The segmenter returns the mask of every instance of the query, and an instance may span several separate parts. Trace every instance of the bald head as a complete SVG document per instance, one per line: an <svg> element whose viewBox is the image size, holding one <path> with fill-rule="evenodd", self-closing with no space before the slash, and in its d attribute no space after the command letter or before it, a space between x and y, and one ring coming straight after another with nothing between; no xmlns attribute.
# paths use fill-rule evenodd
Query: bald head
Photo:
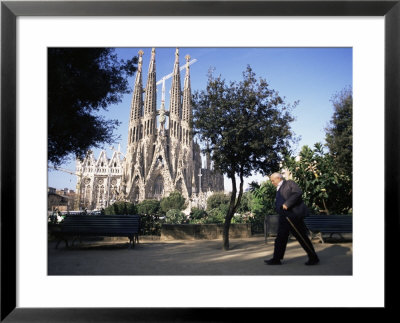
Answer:
<svg viewBox="0 0 400 323"><path fill-rule="evenodd" d="M277 173L273 173L270 177L270 180L272 184L276 187L277 187L279 183L283 180L283 178L282 174L275 172Z"/></svg>

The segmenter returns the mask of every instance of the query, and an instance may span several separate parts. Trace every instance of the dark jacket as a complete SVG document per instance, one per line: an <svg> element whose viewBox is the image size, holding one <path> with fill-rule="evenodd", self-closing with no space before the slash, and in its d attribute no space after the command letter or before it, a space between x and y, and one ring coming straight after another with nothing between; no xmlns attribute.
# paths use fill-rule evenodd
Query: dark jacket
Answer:
<svg viewBox="0 0 400 323"><path fill-rule="evenodd" d="M276 209L277 213L284 216L296 217L305 218L308 214L308 209L302 200L302 191L298 185L294 181L290 180L284 180L279 190L279 194L281 195L280 202L276 204ZM283 203L289 208L285 211L282 207Z"/></svg>

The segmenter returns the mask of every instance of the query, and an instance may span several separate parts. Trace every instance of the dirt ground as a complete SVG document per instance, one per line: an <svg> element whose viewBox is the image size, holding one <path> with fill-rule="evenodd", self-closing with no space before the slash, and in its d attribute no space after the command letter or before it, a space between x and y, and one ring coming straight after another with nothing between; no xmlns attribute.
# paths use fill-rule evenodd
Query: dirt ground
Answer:
<svg viewBox="0 0 400 323"><path fill-rule="evenodd" d="M127 239L122 239L111 241L85 241L81 244L77 243L72 247L66 248L63 242L56 250L54 242L49 242L48 249L48 275L352 275L352 242L320 243L314 241L314 246L321 262L314 266L304 266L307 257L304 251L296 240L290 240L287 246L285 257L282 265L274 266L265 265L263 260L272 258L274 238L270 237L266 244L263 236L258 236L244 239L230 239L230 250L226 251L222 250L222 240L187 240L165 241L142 241L132 249L129 248Z"/></svg>

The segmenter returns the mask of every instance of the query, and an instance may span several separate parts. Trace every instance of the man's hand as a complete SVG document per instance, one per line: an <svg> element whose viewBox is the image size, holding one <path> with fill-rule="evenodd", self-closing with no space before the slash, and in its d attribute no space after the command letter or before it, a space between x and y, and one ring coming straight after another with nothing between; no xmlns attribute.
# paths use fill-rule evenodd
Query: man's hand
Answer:
<svg viewBox="0 0 400 323"><path fill-rule="evenodd" d="M284 203L282 206L283 210L287 210L288 208Z"/></svg>

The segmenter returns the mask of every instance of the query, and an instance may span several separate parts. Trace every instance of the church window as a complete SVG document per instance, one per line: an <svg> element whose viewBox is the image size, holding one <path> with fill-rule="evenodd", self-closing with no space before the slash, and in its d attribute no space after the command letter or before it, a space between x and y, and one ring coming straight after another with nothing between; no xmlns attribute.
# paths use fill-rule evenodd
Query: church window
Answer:
<svg viewBox="0 0 400 323"><path fill-rule="evenodd" d="M139 199L139 187L136 186L135 189L135 198L134 196L136 203Z"/></svg>

